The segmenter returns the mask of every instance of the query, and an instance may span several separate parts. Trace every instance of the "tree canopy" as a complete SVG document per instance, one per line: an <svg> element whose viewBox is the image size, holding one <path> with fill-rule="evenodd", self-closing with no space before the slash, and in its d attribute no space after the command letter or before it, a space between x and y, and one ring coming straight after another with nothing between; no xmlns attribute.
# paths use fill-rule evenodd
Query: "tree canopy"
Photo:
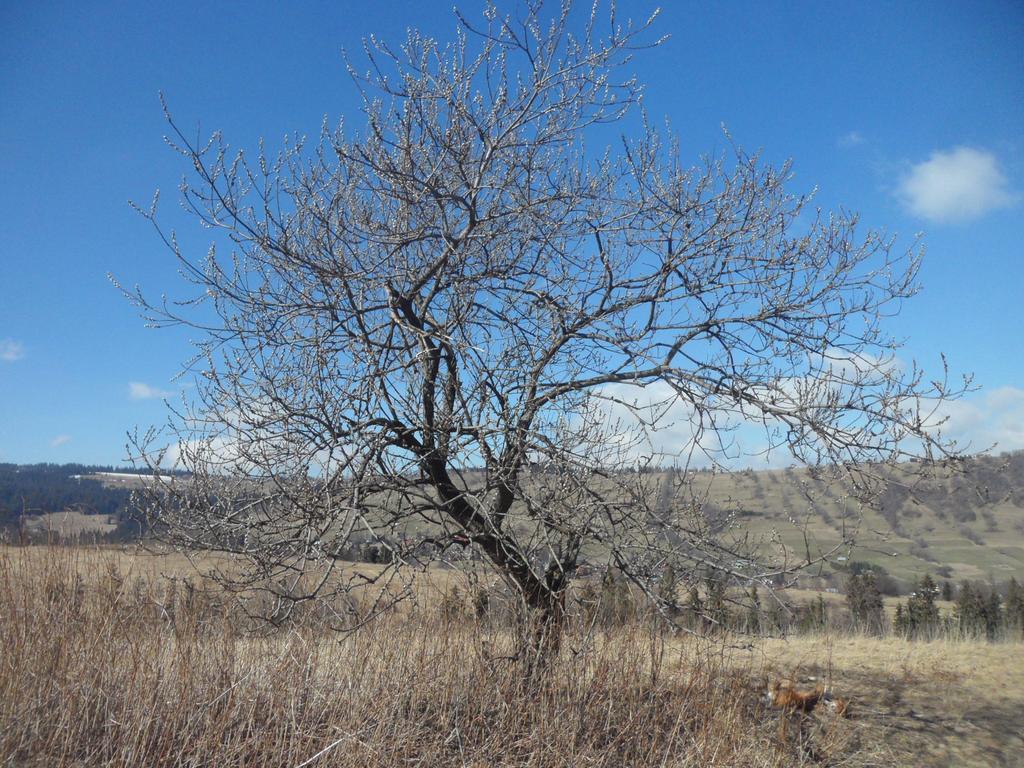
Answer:
<svg viewBox="0 0 1024 768"><path fill-rule="evenodd" d="M157 228L197 291L180 302L150 300L141 290L128 291L154 325L185 324L198 329L197 388L187 410L172 417L172 434L139 438L140 455L155 466L168 460L161 439L193 476L154 488L146 503L156 529L190 546L232 552L251 563L235 585L263 583L284 603L351 586L334 572L354 536L385 543L395 567L449 551L453 539L479 553L548 624L558 619L569 582L582 560L611 565L656 600L659 577L671 566L673 578L769 581L828 552L791 552L732 536L732 526L704 509L687 465L732 466L746 454L785 449L800 463L852 472L858 490L870 490L865 465L948 451L928 421L935 404L957 393L894 358L899 346L882 323L916 292L920 249L898 250L890 236L860 227L854 214L815 210L809 197L789 192L790 166L775 167L729 142L730 152L688 164L677 138L650 125L629 61L653 40L650 21L634 25L596 7L584 18L566 2L551 12L529 2L513 17L488 6L480 23L460 16L453 42L441 43L412 30L398 47L370 37L365 69L348 65L362 95L360 115L324 129L318 141L293 140L275 154L234 151L218 133L202 144L192 143L169 116L172 144L192 168L180 191L186 207L216 238L206 257L186 253L172 234ZM647 437L670 413L683 413L690 437L668 456L653 456ZM752 424L761 432L755 443L736 437ZM637 468L659 465L676 472L644 473Z"/></svg>

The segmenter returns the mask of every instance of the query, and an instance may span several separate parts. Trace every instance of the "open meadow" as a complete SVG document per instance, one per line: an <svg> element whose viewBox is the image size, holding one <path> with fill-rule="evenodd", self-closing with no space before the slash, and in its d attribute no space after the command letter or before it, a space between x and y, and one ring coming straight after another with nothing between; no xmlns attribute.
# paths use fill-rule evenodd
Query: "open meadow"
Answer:
<svg viewBox="0 0 1024 768"><path fill-rule="evenodd" d="M637 0L455 0L453 7L429 3L248 3L228 14L179 3L4 4L3 233L0 263L0 768L794 768L1024 768L1024 359L1020 349L1024 104L1024 2L934 3L918 14L897 3L656 3Z"/></svg>
<svg viewBox="0 0 1024 768"><path fill-rule="evenodd" d="M559 654L539 681L524 679L508 622L476 619L471 608L438 599L438 591L454 584L455 573L429 574L420 599L352 634L331 633L314 613L290 626L247 632L237 608L200 582L182 580L188 564L183 558L79 548L5 548L0 557L0 761L8 765L315 766L564 766L1019 765L1024 758L1018 720L1024 708L1024 668L1021 643L951 642L820 635L784 639L669 635L640 620L612 629L570 628ZM766 705L765 682L780 678L827 684L835 695L850 701L849 718L822 712L790 717Z"/></svg>

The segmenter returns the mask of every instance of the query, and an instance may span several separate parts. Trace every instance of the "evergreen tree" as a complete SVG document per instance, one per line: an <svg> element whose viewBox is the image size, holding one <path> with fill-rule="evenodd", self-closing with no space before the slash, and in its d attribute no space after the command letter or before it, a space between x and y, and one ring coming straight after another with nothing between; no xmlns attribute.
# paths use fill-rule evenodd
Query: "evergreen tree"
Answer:
<svg viewBox="0 0 1024 768"><path fill-rule="evenodd" d="M884 626L884 609L882 597L876 585L874 574L868 571L852 575L847 583L846 598L853 622L854 627L858 630L871 634L880 634Z"/></svg>
<svg viewBox="0 0 1024 768"><path fill-rule="evenodd" d="M826 628L828 622L827 607L823 598L819 595L817 599L805 604L799 608L797 621L800 631L808 633L817 632L821 631Z"/></svg>
<svg viewBox="0 0 1024 768"><path fill-rule="evenodd" d="M664 570L658 586L658 598L663 604L667 613L671 616L677 615L679 611L678 598L678 579L675 571L671 563L668 563Z"/></svg>
<svg viewBox="0 0 1024 768"><path fill-rule="evenodd" d="M775 631L782 633L788 632L789 626L789 612L782 604L774 600L767 613L767 617L770 627Z"/></svg>
<svg viewBox="0 0 1024 768"><path fill-rule="evenodd" d="M948 580L944 580L942 584L942 599L948 602L953 600L953 589L951 584Z"/></svg>
<svg viewBox="0 0 1024 768"><path fill-rule="evenodd" d="M967 582L962 582L955 606L956 626L963 637L984 637L991 641L996 639L1003 625L1012 626L1011 609L1008 598L1005 614L1002 605L1002 599L995 585L986 586L979 584L973 585Z"/></svg>
<svg viewBox="0 0 1024 768"><path fill-rule="evenodd" d="M894 632L901 636L906 636L908 633L905 610L902 603L897 603L893 624Z"/></svg>
<svg viewBox="0 0 1024 768"><path fill-rule="evenodd" d="M1009 632L1024 636L1024 590L1012 576L1008 584L1005 613L1005 622Z"/></svg>
<svg viewBox="0 0 1024 768"><path fill-rule="evenodd" d="M706 580L706 591L705 614L719 630L727 627L729 618L726 603L726 586L724 580L720 577L709 576Z"/></svg>
<svg viewBox="0 0 1024 768"><path fill-rule="evenodd" d="M980 597L970 583L963 581L959 588L955 606L955 614L957 626L960 634L965 637L973 637L978 636L984 624L983 619L983 608Z"/></svg>
<svg viewBox="0 0 1024 768"><path fill-rule="evenodd" d="M748 607L746 624L747 631L751 633L760 633L761 629L761 603L758 591L756 585L752 585L750 591L750 602Z"/></svg>
<svg viewBox="0 0 1024 768"><path fill-rule="evenodd" d="M635 615L635 607L632 593L625 579L618 578L611 568L607 568L602 578L600 601L600 617L605 626L618 626L624 624Z"/></svg>
<svg viewBox="0 0 1024 768"><path fill-rule="evenodd" d="M704 622L704 605L699 593L699 589L695 585L690 588L687 600L686 611L691 627L695 629L702 626Z"/></svg>
<svg viewBox="0 0 1024 768"><path fill-rule="evenodd" d="M938 608L935 603L939 590L931 576L926 574L921 580L916 590L908 599L905 619L908 636L914 638L933 638L938 631L940 626L940 618Z"/></svg>
<svg viewBox="0 0 1024 768"><path fill-rule="evenodd" d="M984 613L986 638L991 641L995 640L1003 623L1003 619L1001 605L1002 601L997 589L992 585L988 598L985 603L985 609Z"/></svg>

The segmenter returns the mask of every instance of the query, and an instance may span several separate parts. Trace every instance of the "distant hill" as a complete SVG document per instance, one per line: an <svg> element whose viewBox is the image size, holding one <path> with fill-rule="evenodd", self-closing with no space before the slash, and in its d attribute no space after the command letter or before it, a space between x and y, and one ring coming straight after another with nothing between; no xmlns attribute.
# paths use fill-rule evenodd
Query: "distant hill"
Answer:
<svg viewBox="0 0 1024 768"><path fill-rule="evenodd" d="M844 581L843 569L870 566L883 569L904 588L925 573L952 580L993 578L1001 582L1012 576L1024 582L1024 451L969 459L950 470L924 473L925 465L910 463L875 470L885 479L884 489L873 508L860 506L851 500L842 483L828 479L826 473L803 469L739 472L731 474L695 473L694 485L707 493L708 514L732 520L742 531L767 537L775 535L793 549L802 551L806 544L823 551L840 540L843 527L858 526L857 547L841 561L817 574L818 587ZM145 482L129 470L73 464L0 465L0 527L12 533L28 522L33 529L57 524L91 530L107 538L125 538L137 532L125 516L131 489ZM666 475L656 473L652 479L667 484ZM71 510L75 515L53 516Z"/></svg>
<svg viewBox="0 0 1024 768"><path fill-rule="evenodd" d="M16 537L25 531L42 534L47 530L75 533L89 531L114 539L130 537L133 528L125 518L131 490L125 487L112 487L98 479L94 473L113 472L113 467L72 464L50 464L18 465L0 462L0 529L6 530L9 537Z"/></svg>
<svg viewBox="0 0 1024 768"><path fill-rule="evenodd" d="M887 482L873 507L862 507L849 499L841 483L831 482L811 469L791 469L708 476L707 494L711 507L733 512L741 530L766 535L774 531L790 547L802 552L805 545L802 528L806 529L811 547L823 550L839 542L843 526L858 525L857 547L838 568L868 564L885 570L906 586L926 573L951 580L1024 578L1024 450L999 456L972 457L950 469L932 469L913 462L874 470ZM822 579L841 581L840 574L826 570Z"/></svg>

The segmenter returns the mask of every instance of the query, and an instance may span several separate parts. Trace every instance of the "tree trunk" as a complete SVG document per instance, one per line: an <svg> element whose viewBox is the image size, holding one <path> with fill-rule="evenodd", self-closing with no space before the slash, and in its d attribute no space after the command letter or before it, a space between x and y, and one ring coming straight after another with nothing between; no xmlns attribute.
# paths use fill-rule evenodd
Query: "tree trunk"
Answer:
<svg viewBox="0 0 1024 768"><path fill-rule="evenodd" d="M546 571L542 579L532 578L528 584L522 586L525 612L520 641L520 652L526 663L526 678L536 681L560 652L566 614L565 599L569 581L566 569L551 564Z"/></svg>

